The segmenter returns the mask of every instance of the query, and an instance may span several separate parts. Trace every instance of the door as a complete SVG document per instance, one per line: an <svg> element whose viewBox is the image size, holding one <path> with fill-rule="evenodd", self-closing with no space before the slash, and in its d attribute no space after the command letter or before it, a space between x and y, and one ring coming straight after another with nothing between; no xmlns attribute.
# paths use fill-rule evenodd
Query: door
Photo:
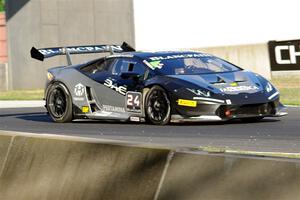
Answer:
<svg viewBox="0 0 300 200"><path fill-rule="evenodd" d="M144 76L146 70L144 65L133 58L110 58L101 64L101 70L91 75L91 78L98 82L100 85L94 89L99 103L105 111L116 112L118 113L127 111L132 112L141 112L141 103L142 97L141 92L143 88ZM127 74L127 76L122 76L122 74ZM127 105L128 103L133 105ZM133 98L133 100L129 99Z"/></svg>

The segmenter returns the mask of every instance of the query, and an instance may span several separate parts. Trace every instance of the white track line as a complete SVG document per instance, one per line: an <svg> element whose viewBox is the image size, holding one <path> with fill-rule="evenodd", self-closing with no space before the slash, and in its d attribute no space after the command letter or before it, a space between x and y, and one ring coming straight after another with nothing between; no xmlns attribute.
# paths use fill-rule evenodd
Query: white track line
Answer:
<svg viewBox="0 0 300 200"><path fill-rule="evenodd" d="M24 101L19 101L15 100L17 101L0 101L0 109L3 108L26 108L39 107L43 107L45 105L45 101L41 100Z"/></svg>

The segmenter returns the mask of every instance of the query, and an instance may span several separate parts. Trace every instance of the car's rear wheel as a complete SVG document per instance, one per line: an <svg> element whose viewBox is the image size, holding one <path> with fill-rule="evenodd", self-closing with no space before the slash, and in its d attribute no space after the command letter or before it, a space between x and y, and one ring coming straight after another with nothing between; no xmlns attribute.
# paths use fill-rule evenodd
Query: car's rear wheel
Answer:
<svg viewBox="0 0 300 200"><path fill-rule="evenodd" d="M252 123L253 122L257 122L263 119L265 117L252 117L248 118L244 118L240 120L242 120L242 122Z"/></svg>
<svg viewBox="0 0 300 200"><path fill-rule="evenodd" d="M171 110L170 103L169 99L164 89L159 86L153 86L148 92L146 98L145 110L146 114L147 120L153 124L160 125L164 125L169 123Z"/></svg>
<svg viewBox="0 0 300 200"><path fill-rule="evenodd" d="M72 108L72 103L71 96L69 92L65 86L61 83L55 83L50 86L50 87L47 92L46 101L46 107L51 117L55 122L64 123L72 121L73 117Z"/></svg>

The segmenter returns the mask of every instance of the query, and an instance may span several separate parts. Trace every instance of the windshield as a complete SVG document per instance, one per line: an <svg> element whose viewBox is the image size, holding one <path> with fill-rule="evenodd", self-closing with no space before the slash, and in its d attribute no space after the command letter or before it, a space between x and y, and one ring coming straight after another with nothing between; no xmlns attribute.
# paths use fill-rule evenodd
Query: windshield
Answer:
<svg viewBox="0 0 300 200"><path fill-rule="evenodd" d="M156 57L156 60L152 58L150 61L147 61L148 66L154 70L158 70L161 73L165 75L185 75L202 74L211 73L230 72L240 70L238 67L223 60L219 58L210 56L205 56L207 57L188 57L180 58L162 59L162 57Z"/></svg>

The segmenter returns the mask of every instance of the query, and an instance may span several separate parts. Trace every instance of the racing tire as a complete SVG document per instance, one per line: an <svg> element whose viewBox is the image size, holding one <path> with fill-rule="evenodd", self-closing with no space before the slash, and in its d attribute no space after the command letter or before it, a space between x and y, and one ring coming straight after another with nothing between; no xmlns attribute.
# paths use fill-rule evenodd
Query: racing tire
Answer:
<svg viewBox="0 0 300 200"><path fill-rule="evenodd" d="M169 99L165 91L162 87L158 86L153 86L148 92L146 98L145 109L146 117L147 121L153 124L158 125L165 125L169 123L171 116L171 108Z"/></svg>
<svg viewBox="0 0 300 200"><path fill-rule="evenodd" d="M265 117L252 117L248 118L245 118L241 119L242 122L251 123L257 122L263 119Z"/></svg>
<svg viewBox="0 0 300 200"><path fill-rule="evenodd" d="M63 123L71 122L73 120L72 103L71 95L65 85L62 84L57 82L49 86L49 89L47 90L46 99L46 107L48 111L49 115L50 115L54 122Z"/></svg>

